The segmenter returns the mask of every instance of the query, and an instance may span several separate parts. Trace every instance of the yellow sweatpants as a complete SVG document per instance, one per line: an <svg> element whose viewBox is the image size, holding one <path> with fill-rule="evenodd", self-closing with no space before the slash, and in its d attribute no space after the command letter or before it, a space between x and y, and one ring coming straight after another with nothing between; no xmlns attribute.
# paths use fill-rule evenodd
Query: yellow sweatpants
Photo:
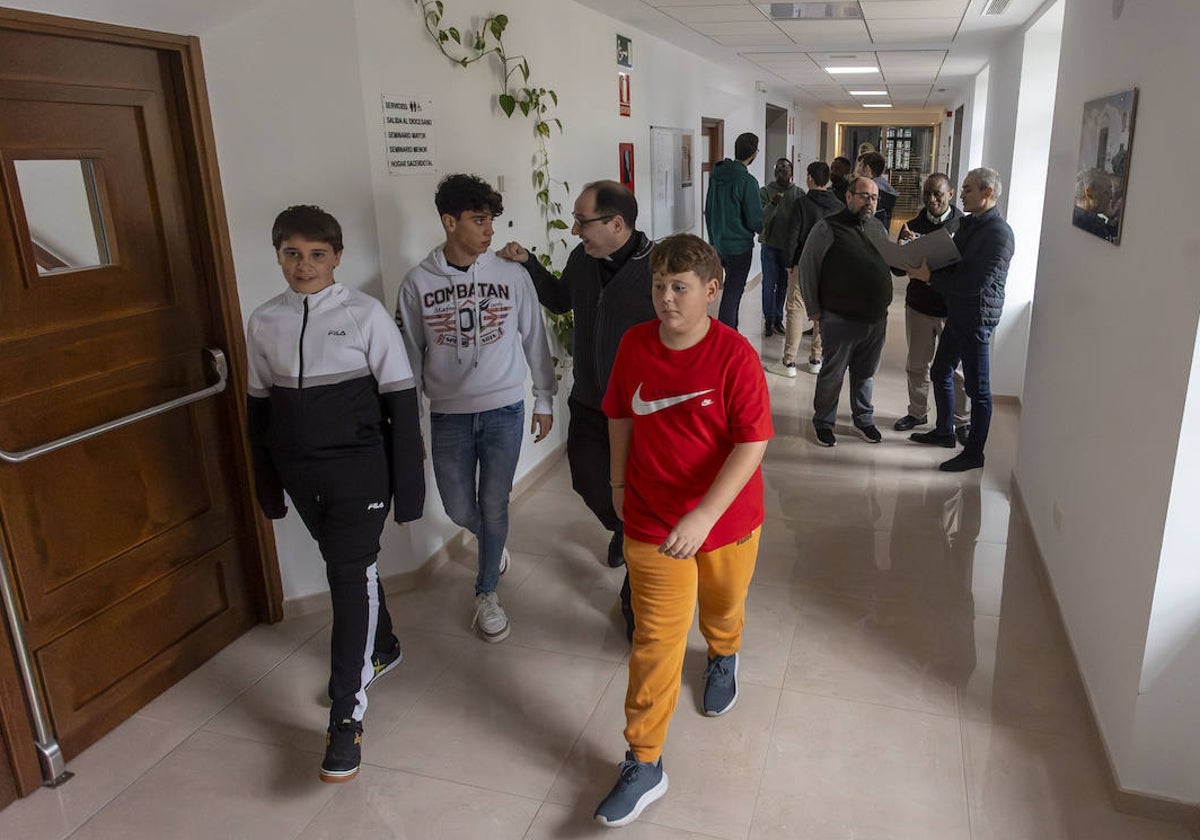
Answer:
<svg viewBox="0 0 1200 840"><path fill-rule="evenodd" d="M656 762L662 753L670 720L678 699L683 661L695 607L699 601L699 626L708 646L708 657L732 655L740 650L747 592L755 568L761 528L757 528L741 540L686 559L675 559L659 553L657 545L624 538L624 552L629 575L636 625L629 665L630 674L625 704L626 719L625 738L639 761Z"/></svg>

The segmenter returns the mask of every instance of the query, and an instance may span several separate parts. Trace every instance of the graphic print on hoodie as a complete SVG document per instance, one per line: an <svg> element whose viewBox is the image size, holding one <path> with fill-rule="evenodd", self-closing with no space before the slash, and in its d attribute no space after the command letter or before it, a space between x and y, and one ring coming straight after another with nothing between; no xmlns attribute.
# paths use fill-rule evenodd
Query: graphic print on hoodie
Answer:
<svg viewBox="0 0 1200 840"><path fill-rule="evenodd" d="M396 316L416 379L430 399L430 410L437 413L477 413L524 401L526 366L532 374L534 400L533 413L550 414L557 384L541 312L533 284L524 268L486 251L464 272L446 263L443 246L439 246L405 276L398 294Z"/></svg>

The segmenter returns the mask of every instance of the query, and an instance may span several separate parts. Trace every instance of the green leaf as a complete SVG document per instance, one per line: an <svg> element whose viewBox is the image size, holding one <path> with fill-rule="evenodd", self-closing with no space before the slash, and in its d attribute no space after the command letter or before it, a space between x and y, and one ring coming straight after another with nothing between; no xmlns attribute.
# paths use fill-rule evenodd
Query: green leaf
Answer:
<svg viewBox="0 0 1200 840"><path fill-rule="evenodd" d="M456 28L452 27L447 30L449 35L456 43L461 44L461 37L459 32Z"/></svg>
<svg viewBox="0 0 1200 840"><path fill-rule="evenodd" d="M548 222L548 227L552 229L566 230L570 228L563 220L559 219L554 219Z"/></svg>
<svg viewBox="0 0 1200 840"><path fill-rule="evenodd" d="M543 266L548 268L550 266L552 259L549 254L545 253L538 255L538 260Z"/></svg>
<svg viewBox="0 0 1200 840"><path fill-rule="evenodd" d="M536 199L540 205L545 205L549 203L549 192L547 189L543 189L536 194Z"/></svg>
<svg viewBox="0 0 1200 840"><path fill-rule="evenodd" d="M507 22L507 17L502 14L491 19L489 27L492 34L498 41L502 38Z"/></svg>
<svg viewBox="0 0 1200 840"><path fill-rule="evenodd" d="M537 133L545 137L550 137L550 132L549 126L546 122L538 121L535 126Z"/></svg>
<svg viewBox="0 0 1200 840"><path fill-rule="evenodd" d="M444 5L442 0L436 0L435 5L439 19L443 16L444 12Z"/></svg>
<svg viewBox="0 0 1200 840"><path fill-rule="evenodd" d="M444 43L449 40L448 34L443 30L438 30L438 37L439 43Z"/></svg>
<svg viewBox="0 0 1200 840"><path fill-rule="evenodd" d="M530 107L528 101L520 101L519 105L524 116L528 116Z"/></svg>
<svg viewBox="0 0 1200 840"><path fill-rule="evenodd" d="M565 192L569 194L570 190L569 183L565 181L563 181L563 187Z"/></svg>
<svg viewBox="0 0 1200 840"><path fill-rule="evenodd" d="M560 134L563 133L563 128L561 120L557 118L553 118L553 122L556 124L560 131Z"/></svg>
<svg viewBox="0 0 1200 840"><path fill-rule="evenodd" d="M539 188L543 188L545 181L545 174L540 170L535 170L534 177L535 185Z"/></svg>
<svg viewBox="0 0 1200 840"><path fill-rule="evenodd" d="M516 101L514 97L508 94L500 94L497 101L507 117L511 117L516 106Z"/></svg>
<svg viewBox="0 0 1200 840"><path fill-rule="evenodd" d="M496 23L497 21L502 29L506 27L509 21L508 17L503 14L499 14L495 16Z"/></svg>
<svg viewBox="0 0 1200 840"><path fill-rule="evenodd" d="M549 90L548 93L552 100L556 107L558 104L558 99L557 95L554 90Z"/></svg>

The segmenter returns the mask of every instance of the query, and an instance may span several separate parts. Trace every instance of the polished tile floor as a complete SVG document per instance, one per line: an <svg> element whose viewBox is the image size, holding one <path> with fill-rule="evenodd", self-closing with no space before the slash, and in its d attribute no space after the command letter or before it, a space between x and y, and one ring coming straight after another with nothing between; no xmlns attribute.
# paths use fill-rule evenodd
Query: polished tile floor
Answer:
<svg viewBox="0 0 1200 840"><path fill-rule="evenodd" d="M764 461L768 518L748 607L738 706L724 718L706 719L696 710L705 648L694 630L665 757L671 790L622 835L629 838L854 838L858 840L1090 840L1187 839L1182 827L1118 814L1107 799L1101 755L1090 734L1081 687L1036 568L1029 528L1010 504L1009 483L1016 447L1017 409L999 407L983 473L942 474L933 467L949 452L912 445L890 425L904 410L902 305L898 293L875 397L884 443L871 446L850 432L846 403L836 449L821 449L810 440L812 375L770 379L777 434ZM613 781L620 757L627 647L615 601L622 573L603 566L606 535L571 491L564 461L513 505L510 544L515 560L500 589L514 629L507 642L488 646L470 635L472 558L461 553L427 587L389 599L405 651L404 663L371 691L361 775L347 785L323 785L316 776L323 745L329 621L327 613L256 628L72 762L76 778L58 790L44 789L0 812L0 837L16 840L127 838L487 838L577 838L612 835L590 821L591 810ZM760 342L755 285L743 304L744 331ZM778 338L761 343L764 359L778 359Z"/></svg>

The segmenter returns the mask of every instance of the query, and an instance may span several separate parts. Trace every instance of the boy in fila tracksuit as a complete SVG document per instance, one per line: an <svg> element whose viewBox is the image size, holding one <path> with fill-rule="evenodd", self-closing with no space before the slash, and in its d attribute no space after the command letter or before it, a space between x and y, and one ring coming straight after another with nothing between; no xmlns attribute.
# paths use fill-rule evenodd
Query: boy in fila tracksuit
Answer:
<svg viewBox="0 0 1200 840"><path fill-rule="evenodd" d="M631 327L621 341L603 403L610 427L612 501L624 520L625 548L636 620L625 704L627 753L617 782L594 815L606 827L625 826L668 789L661 756L680 689L680 673L696 603L708 655L702 706L706 716L720 716L737 702L737 669L748 588L755 567L764 508L761 460L773 431L768 394L758 353L742 335L706 314L719 292L722 270L716 250L692 234L679 234L662 239L651 252L652 296L658 320Z"/></svg>
<svg viewBox="0 0 1200 840"><path fill-rule="evenodd" d="M431 456L436 480L447 516L479 538L473 626L487 642L500 642L509 635L509 622L496 593L499 577L508 567L507 539L509 498L521 448L526 370L532 372L534 403L530 432L541 442L552 427L552 399L558 388L536 291L525 269L490 252L494 219L504 211L500 194L475 175L453 174L441 180L434 198L447 239L406 275L399 290L396 313L416 381L430 399Z"/></svg>
<svg viewBox="0 0 1200 840"><path fill-rule="evenodd" d="M378 300L333 281L333 272L342 257L342 233L336 218L314 206L293 206L278 215L271 236L289 289L254 310L247 327L249 433L258 501L265 515L274 520L286 515L285 490L318 545L325 562L333 609L329 695L332 700L326 750L319 775L324 782L345 782L358 773L363 718L367 706L366 689L372 681L401 662L401 649L393 631L376 565L380 535L394 496L394 520L405 523L421 517L424 500L424 474L417 395L409 362L392 319Z"/></svg>

